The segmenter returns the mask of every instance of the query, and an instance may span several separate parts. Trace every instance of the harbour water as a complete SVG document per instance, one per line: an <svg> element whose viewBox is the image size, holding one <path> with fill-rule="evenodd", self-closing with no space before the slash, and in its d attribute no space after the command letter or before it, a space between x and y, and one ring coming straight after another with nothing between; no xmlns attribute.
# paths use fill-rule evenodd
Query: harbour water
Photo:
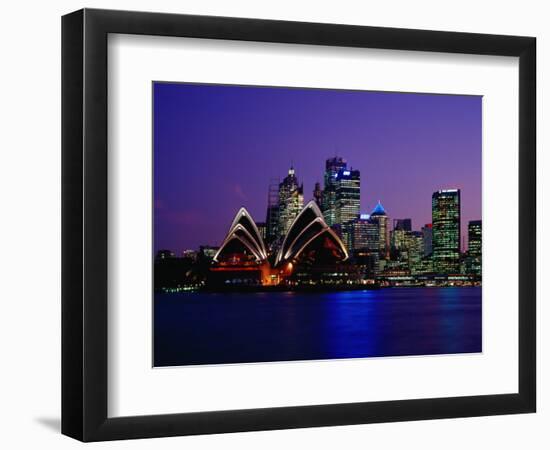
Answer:
<svg viewBox="0 0 550 450"><path fill-rule="evenodd" d="M443 288L393 288L365 291L346 291L319 293L291 292L219 293L195 292L167 294L155 293L154 316L154 366L172 366L304 360L318 360L391 356L471 353L482 352L481 287L447 287Z"/></svg>

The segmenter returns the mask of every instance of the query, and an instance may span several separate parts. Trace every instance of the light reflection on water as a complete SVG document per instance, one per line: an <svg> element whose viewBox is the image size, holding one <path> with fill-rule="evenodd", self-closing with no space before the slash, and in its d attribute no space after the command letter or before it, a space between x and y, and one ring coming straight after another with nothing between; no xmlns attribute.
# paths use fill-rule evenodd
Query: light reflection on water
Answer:
<svg viewBox="0 0 550 450"><path fill-rule="evenodd" d="M296 292L274 293L236 293L224 294L202 293L155 294L155 366L324 359L481 352L481 288L402 288L371 291L348 291L325 293L304 293Z"/></svg>

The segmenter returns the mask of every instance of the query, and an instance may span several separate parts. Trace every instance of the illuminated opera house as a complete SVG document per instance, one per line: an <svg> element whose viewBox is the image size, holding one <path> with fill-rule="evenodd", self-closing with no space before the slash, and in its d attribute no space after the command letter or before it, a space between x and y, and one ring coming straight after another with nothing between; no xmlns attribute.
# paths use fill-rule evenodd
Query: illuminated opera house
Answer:
<svg viewBox="0 0 550 450"><path fill-rule="evenodd" d="M312 200L302 210L293 221L285 236L268 249L254 220L245 208L241 208L237 213L226 236L214 257L210 268L209 283L213 285L238 285L269 286L325 282L329 276L340 275L342 265L348 258L348 253L341 239L326 223L316 203Z"/></svg>

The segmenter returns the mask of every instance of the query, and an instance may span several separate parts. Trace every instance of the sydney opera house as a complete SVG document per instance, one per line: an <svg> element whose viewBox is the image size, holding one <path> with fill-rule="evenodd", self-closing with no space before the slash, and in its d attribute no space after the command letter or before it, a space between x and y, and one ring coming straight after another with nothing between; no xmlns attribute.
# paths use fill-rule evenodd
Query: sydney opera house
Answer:
<svg viewBox="0 0 550 450"><path fill-rule="evenodd" d="M315 201L310 201L294 219L285 236L277 242L268 247L265 242L254 220L245 208L241 208L237 213L226 236L214 257L209 276L208 283L215 286L241 285L262 286L290 285L298 283L322 283L335 276L342 276L346 269L345 263L348 259L348 252L340 237L327 224Z"/></svg>

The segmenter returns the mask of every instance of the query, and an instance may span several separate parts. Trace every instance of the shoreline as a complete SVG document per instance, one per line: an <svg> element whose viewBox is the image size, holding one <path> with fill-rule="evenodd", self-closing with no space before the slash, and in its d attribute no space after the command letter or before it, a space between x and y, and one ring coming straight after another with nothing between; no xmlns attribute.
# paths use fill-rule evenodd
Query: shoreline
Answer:
<svg viewBox="0 0 550 450"><path fill-rule="evenodd" d="M394 286L396 285L382 286L379 284L371 284L367 285L356 285L344 286L340 285L332 286L241 286L235 286L219 288L215 287L187 288L154 289L154 293L168 294L175 293L195 293L199 292L214 293L249 293L292 292L320 293L327 292L352 291L360 291L390 289L409 289L456 288L462 288L483 287L480 285L456 286L448 285L404 285Z"/></svg>

